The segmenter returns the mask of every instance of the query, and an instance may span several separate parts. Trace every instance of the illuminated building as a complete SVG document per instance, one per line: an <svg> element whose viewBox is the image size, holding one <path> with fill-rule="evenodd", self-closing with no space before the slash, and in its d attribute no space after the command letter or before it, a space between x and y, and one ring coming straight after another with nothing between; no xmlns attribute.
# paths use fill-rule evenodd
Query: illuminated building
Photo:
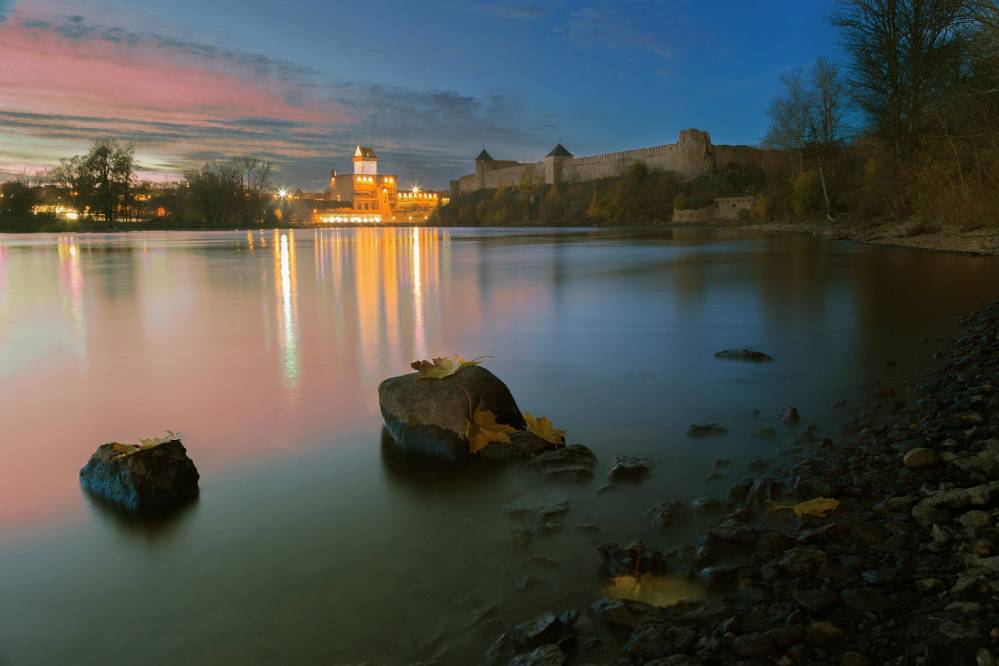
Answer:
<svg viewBox="0 0 999 666"><path fill-rule="evenodd" d="M437 206L448 203L448 197L437 192L425 191L415 184L408 190L399 192L397 175L378 173L378 158L372 147L357 145L353 157L353 175L339 175L334 169L330 175L329 198L334 201L351 203L350 208L340 208L328 211L315 211L313 217L316 224L331 223L404 223L425 221Z"/></svg>

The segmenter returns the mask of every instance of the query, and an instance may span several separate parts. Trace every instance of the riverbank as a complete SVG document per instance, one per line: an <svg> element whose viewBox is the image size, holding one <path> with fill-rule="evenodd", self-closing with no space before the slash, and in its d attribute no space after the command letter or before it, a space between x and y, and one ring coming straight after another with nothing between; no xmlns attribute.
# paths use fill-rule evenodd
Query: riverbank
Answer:
<svg viewBox="0 0 999 666"><path fill-rule="evenodd" d="M638 601L605 597L595 601L577 623L576 616L550 617L547 640L517 664L565 663L565 651L584 662L591 647L614 645L619 663L688 666L699 664L994 664L999 638L999 410L999 303L961 319L957 331L931 358L925 376L907 385L866 384L843 407L849 415L837 434L812 425L801 426L793 446L780 450L780 462L762 461L754 467L767 473L732 485L726 500L702 500L694 508L672 503L666 520L657 513L666 532L711 505L723 510L698 541L663 553L638 543L623 548L606 544L590 557L601 560L609 576L650 574L646 587L669 577L702 581L710 596L661 608ZM507 634L486 655L491 659L515 641ZM513 636L524 636L527 624L514 630Z"/></svg>
<svg viewBox="0 0 999 666"><path fill-rule="evenodd" d="M892 222L850 221L829 222L824 220L815 221L761 223L746 225L742 228L755 231L804 233L832 240L846 240L883 245L897 246L936 251L981 255L999 255L999 226L985 226L975 229L965 229L950 226Z"/></svg>

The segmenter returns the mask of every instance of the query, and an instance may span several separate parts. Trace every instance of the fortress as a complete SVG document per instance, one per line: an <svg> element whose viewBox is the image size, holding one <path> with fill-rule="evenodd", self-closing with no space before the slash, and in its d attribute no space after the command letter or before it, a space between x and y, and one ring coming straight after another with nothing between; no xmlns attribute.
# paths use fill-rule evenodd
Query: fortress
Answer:
<svg viewBox="0 0 999 666"><path fill-rule="evenodd" d="M680 131L677 143L575 158L560 142L541 162L525 163L493 159L484 148L475 159L475 172L450 182L451 195L455 196L479 190L523 185L554 184L561 182L581 182L622 175L631 163L644 162L650 170L675 172L688 180L736 165L743 166L756 163L763 152L750 146L712 145L708 132L696 129L688 129Z"/></svg>

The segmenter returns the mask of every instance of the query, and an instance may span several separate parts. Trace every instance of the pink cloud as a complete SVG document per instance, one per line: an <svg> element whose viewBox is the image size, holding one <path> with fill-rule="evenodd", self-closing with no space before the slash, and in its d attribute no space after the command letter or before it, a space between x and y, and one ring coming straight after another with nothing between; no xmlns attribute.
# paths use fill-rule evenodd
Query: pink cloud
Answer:
<svg viewBox="0 0 999 666"><path fill-rule="evenodd" d="M0 28L0 61L6 63L0 71L0 98L7 109L25 112L173 122L209 126L223 121L249 117L265 117L300 123L344 123L350 120L336 105L306 98L300 105L287 102L286 96L302 97L299 84L259 78L252 72L221 67L218 62L197 62L192 55L173 51L156 44L113 43L102 39L69 36L34 23L15 12Z"/></svg>

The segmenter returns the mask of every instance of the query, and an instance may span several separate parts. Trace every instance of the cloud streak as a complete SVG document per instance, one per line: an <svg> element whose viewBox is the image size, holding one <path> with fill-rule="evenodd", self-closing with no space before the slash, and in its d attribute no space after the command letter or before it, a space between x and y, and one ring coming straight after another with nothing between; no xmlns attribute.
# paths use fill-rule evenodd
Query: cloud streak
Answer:
<svg viewBox="0 0 999 666"><path fill-rule="evenodd" d="M482 99L448 90L414 90L398 87L325 81L312 69L276 58L148 32L98 24L80 15L32 16L19 9L8 13L0 32L0 130L21 138L0 149L0 171L35 166L51 166L61 157L77 152L96 136L114 135L137 143L138 156L148 171L175 175L208 159L248 152L273 161L286 181L320 188L337 157L347 166L354 142L376 140L390 167L411 170L413 179L443 187L448 178L466 170L469 157L464 155L466 137L517 144L528 140L507 121L518 113L516 102L499 94Z"/></svg>

